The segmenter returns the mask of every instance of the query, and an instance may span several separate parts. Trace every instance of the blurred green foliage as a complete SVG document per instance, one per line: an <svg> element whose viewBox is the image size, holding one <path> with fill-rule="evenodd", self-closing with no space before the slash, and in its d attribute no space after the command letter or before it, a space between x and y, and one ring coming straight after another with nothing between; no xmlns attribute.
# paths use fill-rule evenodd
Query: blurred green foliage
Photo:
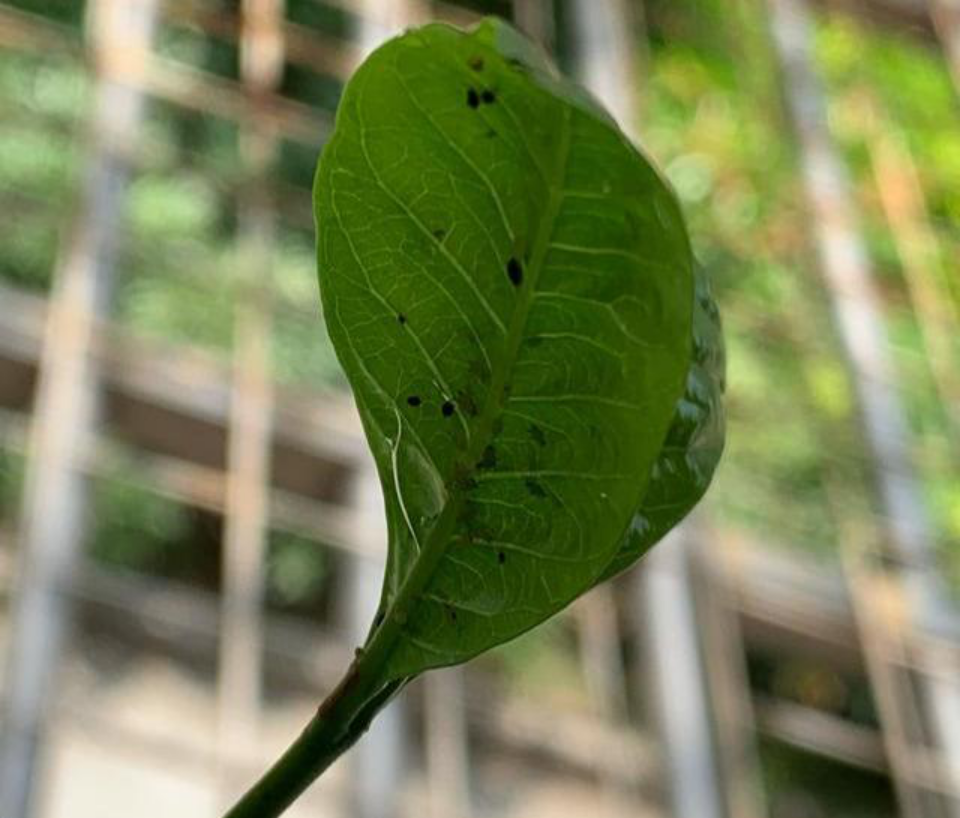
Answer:
<svg viewBox="0 0 960 818"><path fill-rule="evenodd" d="M768 741L761 745L765 776L770 790L770 814L776 818L819 818L895 818L898 814L889 780L878 774L852 769L831 763L815 755Z"/></svg>
<svg viewBox="0 0 960 818"><path fill-rule="evenodd" d="M829 481L854 476L847 490L869 483L868 455L856 421L855 401L811 255L793 145L789 139L759 3L723 4L707 0L648 5L653 52L643 80L645 95L643 139L648 150L659 159L684 202L697 253L713 277L723 310L729 354L729 442L722 472L708 497L718 518L743 525L764 542L835 553L836 533L827 492ZM879 206L861 134L849 121L857 115L849 99L850 90L867 85L905 136L918 167L943 259L959 258L957 98L941 54L913 33L875 29L840 14L819 18L814 52L828 92L829 120L852 174L870 256L880 278L901 394L912 426L913 444L945 563L956 579L960 574L958 509L960 478L956 455L949 452L945 411L936 397L918 327L886 221Z"/></svg>
<svg viewBox="0 0 960 818"><path fill-rule="evenodd" d="M282 609L292 609L307 613L314 612L325 600L325 583L330 573L329 553L326 548L307 538L287 532L272 531L269 535L266 576L267 582L266 595L267 603Z"/></svg>
<svg viewBox="0 0 960 818"><path fill-rule="evenodd" d="M0 529L12 530L17 520L24 470L24 463L23 458L8 451L0 448Z"/></svg>
<svg viewBox="0 0 960 818"><path fill-rule="evenodd" d="M643 144L675 185L689 218L697 256L710 273L722 307L729 355L728 450L707 502L715 519L741 527L763 543L835 556L837 534L827 487L840 476L857 505L867 508L868 461L850 384L814 264L793 144L789 139L760 1L646 0L650 61L642 67ZM907 142L918 169L941 256L954 266L960 255L960 102L939 52L912 32L873 28L840 14L819 17L815 44L817 64L828 89L829 122L851 173L871 260L879 276L900 386L938 542L956 588L960 588L960 471L948 441L945 411L937 401L918 324L876 189L853 95L868 87ZM151 99L126 200L114 297L115 318L129 330L165 342L197 346L227 361L232 351L238 276L236 192L245 184L236 124ZM0 249L0 284L41 292L48 288L84 168L85 128L93 96L87 67L68 53L0 54L0 198L9 222ZM140 487L133 462L111 478L94 481L90 552L104 564L213 585L219 582L221 521ZM344 385L318 315L312 231L286 214L279 219L273 269L262 271L274 294L273 366L282 385L309 390ZM770 744L763 748L775 815L892 816L887 784ZM577 666L575 630L562 618L485 658L519 691L582 703L586 700ZM268 604L314 614L323 606L332 565L327 548L298 535L270 532L267 561ZM869 723L876 715L862 684L823 675L823 670L774 661L754 674L754 685L786 698L831 701L854 720ZM229 79L238 76L236 47L166 20L156 35L157 50L164 58ZM309 199L317 146L280 142L276 196ZM339 81L289 66L282 80L282 92L299 102L333 111L340 92ZM287 0L288 19L332 37L345 36L355 21L348 13L311 0ZM0 527L11 527L18 511L23 459L0 449ZM76 0L17 0L13 5L55 20L81 36L85 4ZM952 298L960 306L960 277L951 276ZM237 0L215 0L211 5L236 12Z"/></svg>
<svg viewBox="0 0 960 818"><path fill-rule="evenodd" d="M160 577L188 579L199 574L198 558L202 556L194 549L182 547L190 540L191 514L187 508L170 499L152 493L129 479L132 475L121 473L115 477L93 481L89 520L91 553L98 561L114 567L143 571Z"/></svg>

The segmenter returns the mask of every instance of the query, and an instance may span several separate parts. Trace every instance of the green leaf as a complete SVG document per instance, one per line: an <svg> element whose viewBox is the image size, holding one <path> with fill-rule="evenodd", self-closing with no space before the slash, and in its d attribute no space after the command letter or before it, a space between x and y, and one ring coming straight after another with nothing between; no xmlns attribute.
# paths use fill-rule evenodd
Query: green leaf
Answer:
<svg viewBox="0 0 960 818"><path fill-rule="evenodd" d="M725 440L725 420L722 400L725 387L725 358L720 315L704 272L697 267L695 278L695 299L693 319L693 355L683 396L678 400L674 417L639 510L635 515L615 557L602 574L598 582L611 578L633 564L689 513L706 492L723 451Z"/></svg>
<svg viewBox="0 0 960 818"><path fill-rule="evenodd" d="M591 587L620 556L621 542L643 500L653 471L677 414L690 367L694 281L689 243L677 202L661 177L584 90L558 76L538 50L503 22L487 21L469 33L439 24L408 32L375 51L350 80L338 111L335 131L321 158L315 188L321 297L330 336L351 385L384 489L389 535L389 554L380 610L367 643L364 673L375 663L382 684L399 682L428 668L460 662L534 627ZM653 486L671 492L674 484L661 478ZM683 505L693 494L680 480ZM667 521L651 512L651 526Z"/></svg>

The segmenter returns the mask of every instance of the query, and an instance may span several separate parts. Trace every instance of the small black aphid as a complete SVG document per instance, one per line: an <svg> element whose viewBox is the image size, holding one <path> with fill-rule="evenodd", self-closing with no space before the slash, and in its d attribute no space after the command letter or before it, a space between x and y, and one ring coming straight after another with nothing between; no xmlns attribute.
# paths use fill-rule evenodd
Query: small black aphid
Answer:
<svg viewBox="0 0 960 818"><path fill-rule="evenodd" d="M485 89L481 94L481 99L483 103L487 104L491 104L495 102L496 98L495 92L489 89Z"/></svg>
<svg viewBox="0 0 960 818"><path fill-rule="evenodd" d="M479 107L480 103L480 96L475 88L469 88L467 92L467 103L470 108L475 109Z"/></svg>
<svg viewBox="0 0 960 818"><path fill-rule="evenodd" d="M510 280L515 286L520 286L523 278L523 272L520 262L515 257L511 257L507 264L507 273Z"/></svg>
<svg viewBox="0 0 960 818"><path fill-rule="evenodd" d="M448 417L452 416L455 410L455 405L452 401L446 400L442 405L441 410L444 417Z"/></svg>
<svg viewBox="0 0 960 818"><path fill-rule="evenodd" d="M498 561L500 565L504 564L506 560L506 556L504 552L500 551L499 553L498 551Z"/></svg>
<svg viewBox="0 0 960 818"><path fill-rule="evenodd" d="M405 315L402 313L398 313L397 318L398 322L402 325L406 323L407 319Z"/></svg>
<svg viewBox="0 0 960 818"><path fill-rule="evenodd" d="M422 402L420 396L416 395L412 395L407 398L407 402L409 406L414 407L419 407Z"/></svg>

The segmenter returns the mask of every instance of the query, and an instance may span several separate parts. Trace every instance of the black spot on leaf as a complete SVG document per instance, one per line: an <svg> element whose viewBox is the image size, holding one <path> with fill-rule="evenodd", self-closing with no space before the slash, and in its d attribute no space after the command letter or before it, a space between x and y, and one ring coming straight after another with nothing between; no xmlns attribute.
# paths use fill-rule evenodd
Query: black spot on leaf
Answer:
<svg viewBox="0 0 960 818"><path fill-rule="evenodd" d="M523 276L523 272L521 264L515 257L511 257L508 261L506 268L509 279L515 286L519 286L522 284Z"/></svg>
<svg viewBox="0 0 960 818"><path fill-rule="evenodd" d="M442 228L438 228L432 231L433 236L439 241L441 241L445 238L446 234L446 230Z"/></svg>
<svg viewBox="0 0 960 818"><path fill-rule="evenodd" d="M418 407L422 404L422 399L417 395L410 395L407 399L407 404L412 407Z"/></svg>
<svg viewBox="0 0 960 818"><path fill-rule="evenodd" d="M545 498L547 495L540 483L535 480L529 479L525 481L525 486L527 490L532 496L540 498Z"/></svg>
<svg viewBox="0 0 960 818"><path fill-rule="evenodd" d="M443 403L441 407L441 411L444 417L449 417L453 415L455 411L455 405L452 401L448 400Z"/></svg>
<svg viewBox="0 0 960 818"><path fill-rule="evenodd" d="M406 316L402 313L398 313L397 318L398 323L402 324L400 325L406 324L407 320Z"/></svg>
<svg viewBox="0 0 960 818"><path fill-rule="evenodd" d="M493 104L496 100L496 96L495 92L489 89L485 89L481 94L481 101L486 104Z"/></svg>
<svg viewBox="0 0 960 818"><path fill-rule="evenodd" d="M467 104L472 109L477 109L480 104L480 96L475 88L469 88L467 92Z"/></svg>
<svg viewBox="0 0 960 818"><path fill-rule="evenodd" d="M498 563L502 565L506 562L506 556L504 552L503 551L499 551L497 556L498 558Z"/></svg>
<svg viewBox="0 0 960 818"><path fill-rule="evenodd" d="M457 622L457 615L456 611L453 607L449 605L445 605L447 613L452 621Z"/></svg>

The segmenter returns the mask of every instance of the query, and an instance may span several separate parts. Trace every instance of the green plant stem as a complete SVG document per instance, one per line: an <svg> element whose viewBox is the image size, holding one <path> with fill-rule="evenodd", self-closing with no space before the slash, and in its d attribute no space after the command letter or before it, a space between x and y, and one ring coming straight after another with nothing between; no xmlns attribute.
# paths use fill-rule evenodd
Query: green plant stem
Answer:
<svg viewBox="0 0 960 818"><path fill-rule="evenodd" d="M366 732L375 715L402 686L403 682L392 683L381 690L376 690L376 676L360 652L345 676L323 703L303 732L263 776L226 814L223 818L277 818L338 758Z"/></svg>

